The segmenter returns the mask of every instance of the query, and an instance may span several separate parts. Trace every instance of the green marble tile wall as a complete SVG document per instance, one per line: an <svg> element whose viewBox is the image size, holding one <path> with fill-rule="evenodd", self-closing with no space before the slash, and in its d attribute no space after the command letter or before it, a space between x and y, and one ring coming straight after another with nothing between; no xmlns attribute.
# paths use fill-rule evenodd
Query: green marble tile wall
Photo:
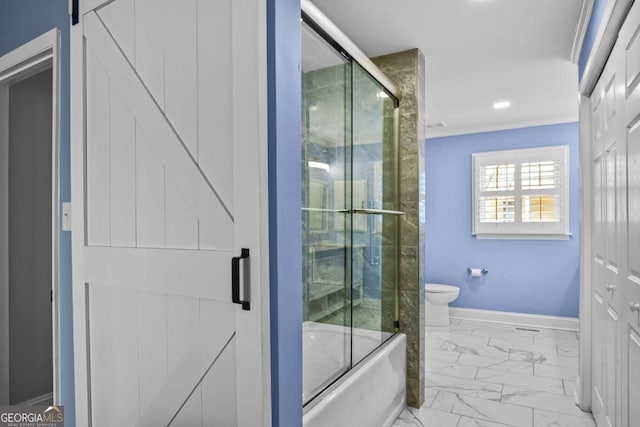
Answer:
<svg viewBox="0 0 640 427"><path fill-rule="evenodd" d="M420 185L424 178L424 146L425 98L425 61L423 53L417 49L407 50L371 59L397 87L401 96L399 112L399 147L400 151L399 172L400 177L399 188L401 210L407 213L400 220L400 256L399 291L400 331L407 335L407 404L417 408L424 402L425 379L424 282L424 184Z"/></svg>

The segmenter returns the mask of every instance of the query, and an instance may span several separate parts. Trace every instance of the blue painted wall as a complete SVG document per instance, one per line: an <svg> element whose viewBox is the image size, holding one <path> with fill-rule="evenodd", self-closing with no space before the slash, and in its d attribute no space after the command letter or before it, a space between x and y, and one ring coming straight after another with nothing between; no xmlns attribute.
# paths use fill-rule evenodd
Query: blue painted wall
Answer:
<svg viewBox="0 0 640 427"><path fill-rule="evenodd" d="M269 159L269 201L270 299L272 386L272 426L297 427L302 425L302 299L301 172L300 162L301 150L301 38L300 0L267 0L268 151Z"/></svg>
<svg viewBox="0 0 640 427"><path fill-rule="evenodd" d="M0 56L14 49L40 35L54 28L60 29L59 50L59 121L59 194L61 203L70 201L70 156L69 152L70 130L69 95L70 39L70 19L68 13L68 0L20 0L20 1L0 1ZM60 404L65 406L65 425L69 427L75 426L74 382L73 365L73 337L71 271L71 237L69 232L61 232L59 248L59 319L60 333L59 340L60 362L59 370L60 376L59 390Z"/></svg>
<svg viewBox="0 0 640 427"><path fill-rule="evenodd" d="M460 297L450 306L512 312L571 317L578 317L579 293L579 177L578 123L563 124L436 138L426 140L426 281L456 285L461 288ZM573 235L570 240L479 240L472 237L472 188L471 153L478 152L527 148L553 145L570 145L570 230ZM489 272L484 278L470 278L466 271L468 267L488 268Z"/></svg>
<svg viewBox="0 0 640 427"><path fill-rule="evenodd" d="M599 30L608 0L595 0L593 7L591 16L584 39L578 63L579 73L579 78L581 79L584 72L589 55L593 47L598 30Z"/></svg>

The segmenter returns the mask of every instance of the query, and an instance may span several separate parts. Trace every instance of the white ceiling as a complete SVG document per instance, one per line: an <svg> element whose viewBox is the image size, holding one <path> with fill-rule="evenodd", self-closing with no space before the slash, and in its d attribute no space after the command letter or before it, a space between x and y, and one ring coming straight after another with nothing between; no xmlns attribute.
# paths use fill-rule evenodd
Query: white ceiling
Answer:
<svg viewBox="0 0 640 427"><path fill-rule="evenodd" d="M426 129L427 136L431 137L572 121L578 119L578 82L577 67L570 59L583 0L312 0L369 57L396 52L417 47L426 55L426 101L427 125L444 121L447 127ZM511 100L511 107L503 110L494 110L491 105L498 100Z"/></svg>

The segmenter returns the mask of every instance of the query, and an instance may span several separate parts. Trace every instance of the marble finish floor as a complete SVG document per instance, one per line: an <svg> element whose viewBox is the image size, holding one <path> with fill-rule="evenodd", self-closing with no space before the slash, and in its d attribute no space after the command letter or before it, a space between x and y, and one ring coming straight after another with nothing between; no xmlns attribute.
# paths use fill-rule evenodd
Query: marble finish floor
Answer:
<svg viewBox="0 0 640 427"><path fill-rule="evenodd" d="M574 403L573 393L578 366L578 336L576 332L547 329L539 331L521 330L509 325L452 319L450 327L426 327L426 401L420 409L407 408L400 415L392 427L507 427L595 427L592 415L581 411Z"/></svg>

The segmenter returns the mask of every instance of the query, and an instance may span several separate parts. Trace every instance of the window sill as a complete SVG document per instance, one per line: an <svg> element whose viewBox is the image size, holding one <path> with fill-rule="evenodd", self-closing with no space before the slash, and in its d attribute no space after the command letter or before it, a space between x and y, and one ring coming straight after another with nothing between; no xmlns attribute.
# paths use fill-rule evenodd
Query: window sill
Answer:
<svg viewBox="0 0 640 427"><path fill-rule="evenodd" d="M549 234L538 234L516 233L496 233L492 234L486 233L480 234L473 234L471 235L477 239L513 240L567 240L571 239L572 235L571 233Z"/></svg>

